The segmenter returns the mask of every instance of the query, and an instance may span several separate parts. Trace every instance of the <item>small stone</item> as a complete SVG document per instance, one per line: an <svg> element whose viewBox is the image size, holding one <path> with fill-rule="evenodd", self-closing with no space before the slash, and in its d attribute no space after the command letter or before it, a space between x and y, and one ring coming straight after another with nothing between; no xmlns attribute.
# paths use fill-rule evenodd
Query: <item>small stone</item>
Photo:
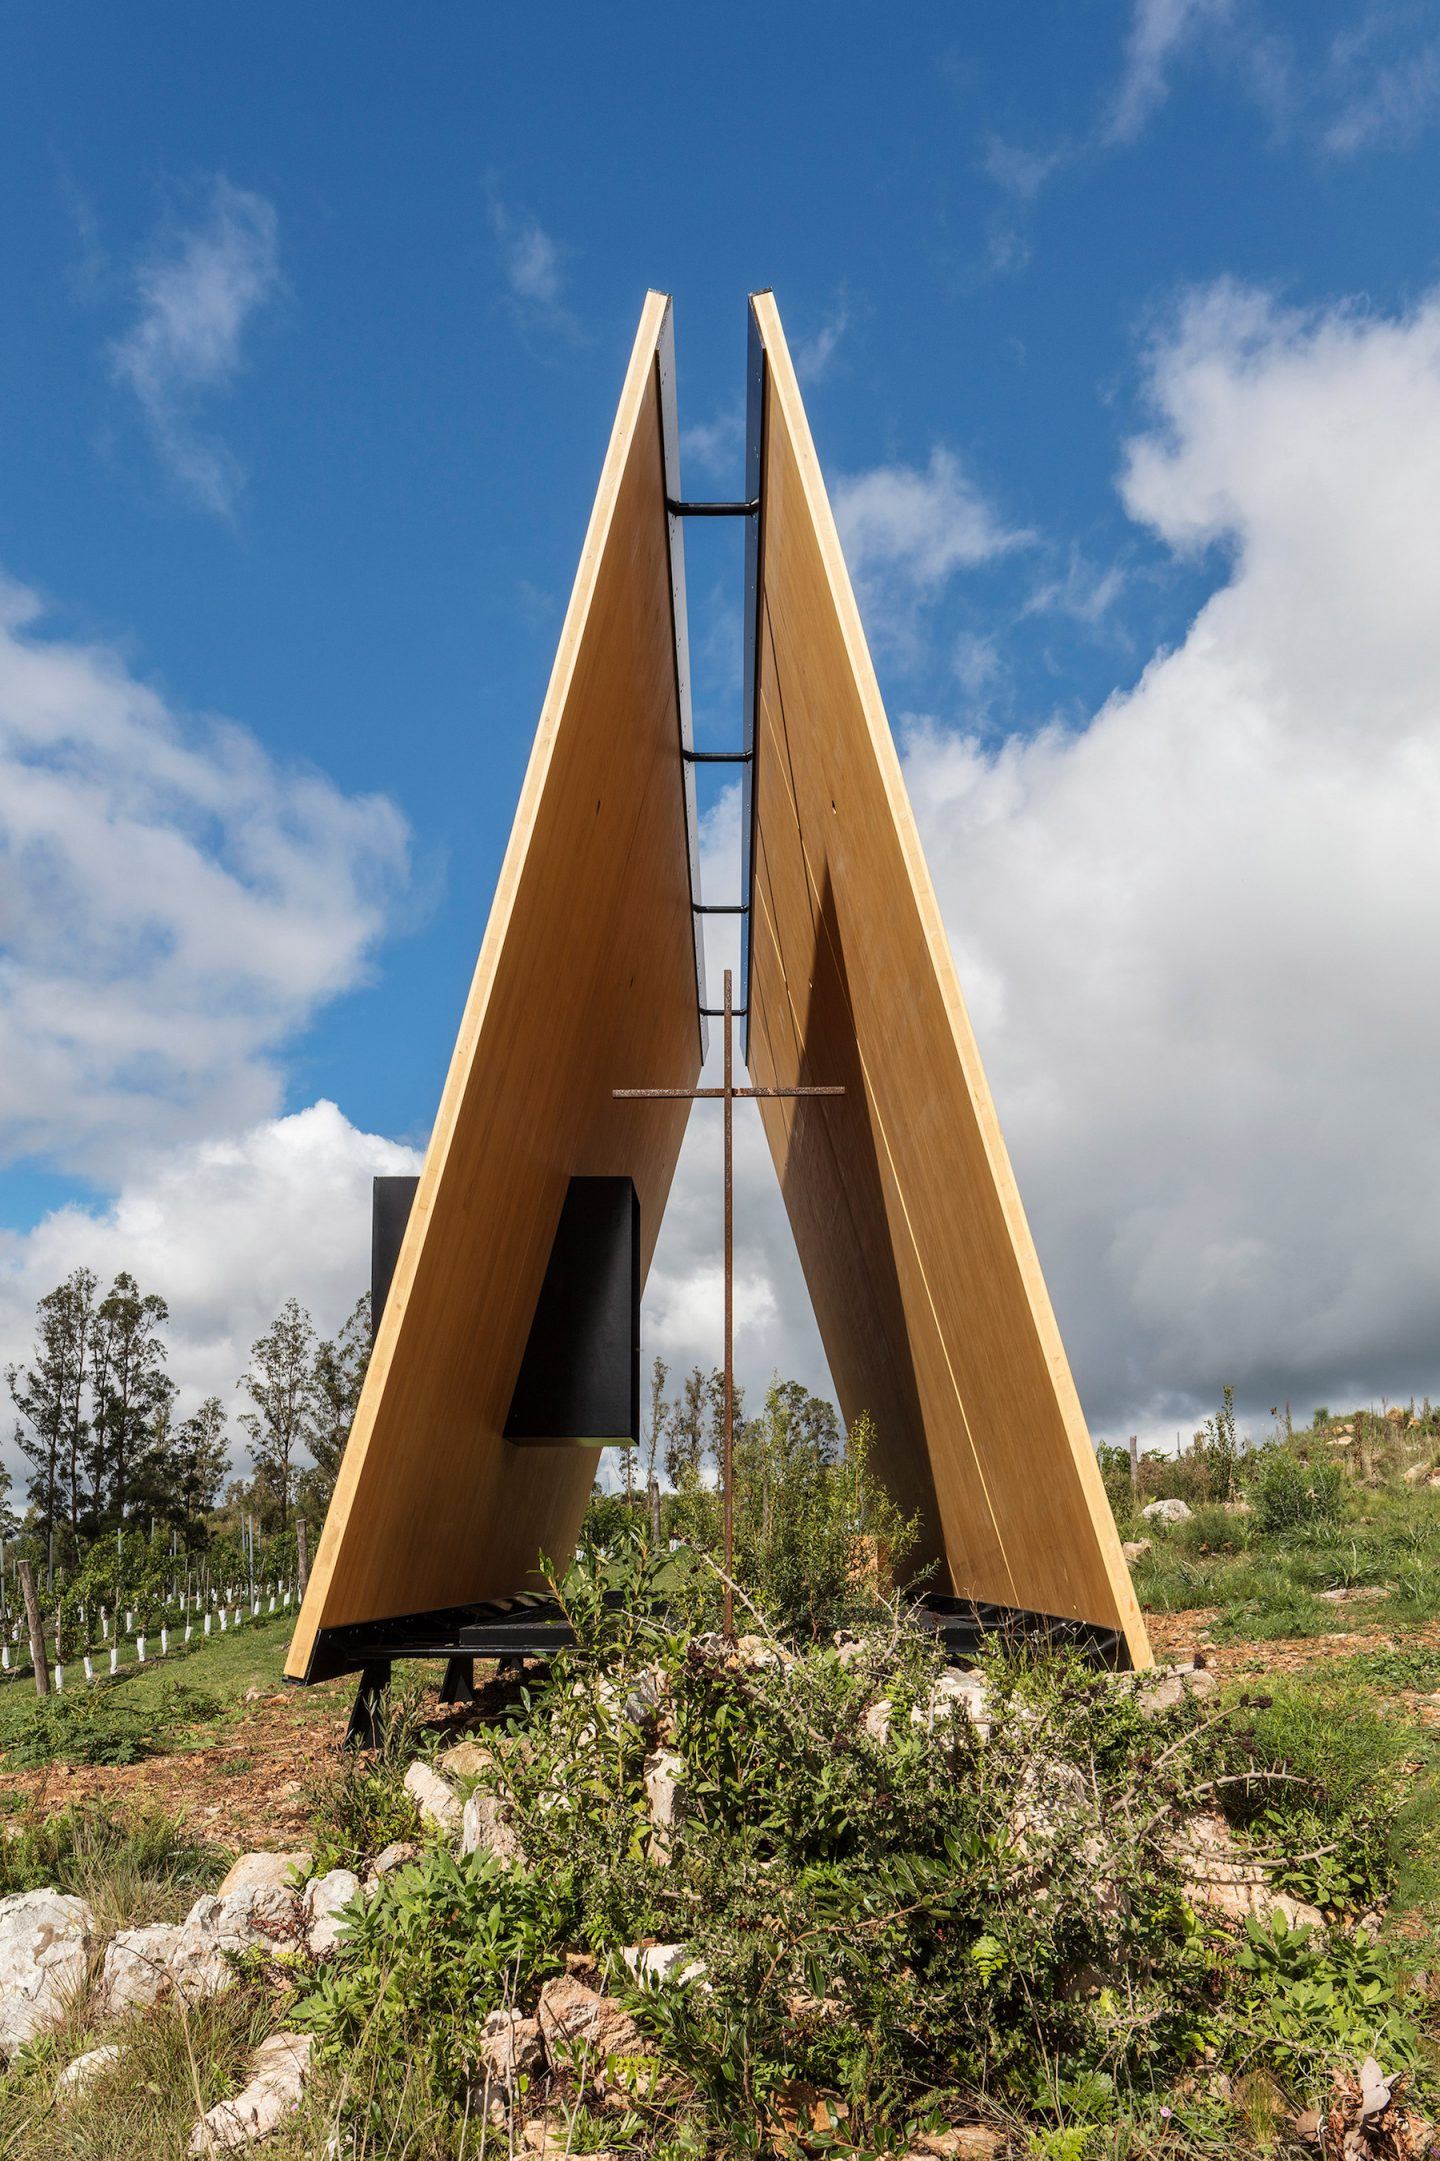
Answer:
<svg viewBox="0 0 1440 2161"><path fill-rule="evenodd" d="M861 1721L861 1730L876 1744L883 1747L888 1741L893 1711L891 1700L887 1697L881 1697L867 1707Z"/></svg>
<svg viewBox="0 0 1440 2161"><path fill-rule="evenodd" d="M269 1853L257 1851L241 1855L232 1865L215 1894L223 1899L238 1891L271 1886L290 1888L310 1875L313 1856L308 1852Z"/></svg>
<svg viewBox="0 0 1440 2161"><path fill-rule="evenodd" d="M1172 1525L1190 1520L1192 1512L1187 1503L1177 1497L1166 1497L1150 1502L1140 1511L1146 1520L1158 1523Z"/></svg>
<svg viewBox="0 0 1440 2161"><path fill-rule="evenodd" d="M395 1841L385 1847L372 1863L367 1873L365 1882L367 1891L372 1890L382 1878L418 1858L421 1851L420 1845L413 1841Z"/></svg>
<svg viewBox="0 0 1440 2161"><path fill-rule="evenodd" d="M1387 1599L1390 1594L1388 1588L1376 1586L1346 1586L1321 1591L1317 1595L1323 1601L1338 1605L1364 1601L1379 1601Z"/></svg>
<svg viewBox="0 0 1440 2161"><path fill-rule="evenodd" d="M949 2128L941 2132L923 2133L918 2136L916 2152L928 2161L989 2161L1001 2151L1002 2141L999 2134L984 2126L972 2125ZM914 2161L914 2157L907 2157L907 2161Z"/></svg>
<svg viewBox="0 0 1440 2161"><path fill-rule="evenodd" d="M0 2060L62 2021L86 1980L90 1944L96 1929L92 1909L83 1898L47 1889L12 1894L0 1900Z"/></svg>
<svg viewBox="0 0 1440 2161"><path fill-rule="evenodd" d="M635 1980L641 1984L663 1985L668 1984L685 1985L705 1978L708 1970L704 1963L692 1957L687 1947L681 1944L653 1944L646 1946L631 1946L623 1948L621 1956Z"/></svg>
<svg viewBox="0 0 1440 2161"><path fill-rule="evenodd" d="M263 2042L250 2061L248 2083L234 2098L211 2109L194 2127L189 2144L189 2154L199 2156L239 2147L270 2135L299 2107L309 2070L312 2045L311 2036L284 2031Z"/></svg>
<svg viewBox="0 0 1440 2161"><path fill-rule="evenodd" d="M317 1958L327 1956L334 1950L341 1936L343 1916L351 1903L361 1892L360 1878L351 1871L341 1868L307 1881L301 1903L306 1925L307 1944L311 1955Z"/></svg>
<svg viewBox="0 0 1440 2161"><path fill-rule="evenodd" d="M611 2059L645 2054L645 2044L636 2023L623 2006L568 1974L550 1980L540 1992L538 2022L546 2053L553 2068L570 2067L603 2085Z"/></svg>
<svg viewBox="0 0 1440 2161"><path fill-rule="evenodd" d="M487 1852L504 1865L523 1865L525 1858L523 1846L500 1800L493 1794L477 1789L468 1798L463 1807L460 1849L462 1853Z"/></svg>
<svg viewBox="0 0 1440 2161"><path fill-rule="evenodd" d="M472 1738L465 1738L440 1752L437 1761L447 1779L470 1778L479 1776L492 1762L491 1751Z"/></svg>
<svg viewBox="0 0 1440 2161"><path fill-rule="evenodd" d="M538 2019L523 2017L509 2007L491 2011L481 2026L477 2050L477 2067L481 2085L487 2081L493 2087L509 2092L521 2077L533 2077L543 2068L544 2056Z"/></svg>
<svg viewBox="0 0 1440 2161"><path fill-rule="evenodd" d="M60 2074L56 2082L55 2093L57 2101L69 2098L91 2084L119 2060L122 2052L118 2044L106 2044L90 2050L73 2060Z"/></svg>
<svg viewBox="0 0 1440 2161"><path fill-rule="evenodd" d="M403 1781L404 1787L416 1804L423 1820L447 1833L459 1828L462 1816L462 1806L452 1787L427 1763L417 1760L408 1767Z"/></svg>
<svg viewBox="0 0 1440 2161"><path fill-rule="evenodd" d="M650 1861L663 1866L670 1863L675 1835L683 1816L683 1785L687 1768L683 1758L672 1751L660 1750L647 1757L644 1765L643 1780L652 1830L648 1850Z"/></svg>
<svg viewBox="0 0 1440 2161"><path fill-rule="evenodd" d="M1142 1717L1154 1718L1176 1708L1188 1698L1200 1699L1213 1697L1219 1688L1216 1675L1192 1664L1153 1668L1134 1677L1133 1688L1137 1709Z"/></svg>
<svg viewBox="0 0 1440 2161"><path fill-rule="evenodd" d="M911 1706L910 1721L911 1725L930 1731L938 1724L962 1714L976 1730L981 1740L989 1740L993 1724L988 1714L988 1689L984 1676L975 1672L960 1672L948 1669L938 1677L924 1703Z"/></svg>
<svg viewBox="0 0 1440 2161"><path fill-rule="evenodd" d="M1122 1546L1122 1554L1127 1563L1132 1565L1150 1554L1153 1549L1153 1541L1147 1538L1142 1538L1135 1540L1123 1541Z"/></svg>

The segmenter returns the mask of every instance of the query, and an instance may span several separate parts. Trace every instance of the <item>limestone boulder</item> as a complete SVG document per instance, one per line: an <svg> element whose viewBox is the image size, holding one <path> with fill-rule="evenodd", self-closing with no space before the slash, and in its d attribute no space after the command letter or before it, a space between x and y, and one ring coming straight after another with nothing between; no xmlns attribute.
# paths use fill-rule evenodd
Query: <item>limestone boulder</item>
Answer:
<svg viewBox="0 0 1440 2161"><path fill-rule="evenodd" d="M642 1986L685 1985L706 1978L706 1965L692 1956L687 1946L673 1943L624 1947L620 1955L635 1981Z"/></svg>
<svg viewBox="0 0 1440 2161"><path fill-rule="evenodd" d="M1127 1563L1132 1565L1149 1555L1153 1549L1153 1541L1147 1538L1122 1542L1122 1555Z"/></svg>
<svg viewBox="0 0 1440 2161"><path fill-rule="evenodd" d="M420 1845L413 1841L395 1841L385 1847L375 1859L366 1874L364 1889L371 1894L383 1878L417 1859L422 1851Z"/></svg>
<svg viewBox="0 0 1440 2161"><path fill-rule="evenodd" d="M672 1857L674 1841L683 1819L684 1807L683 1793L686 1770L685 1760L673 1751L661 1749L646 1757L643 1770L643 1782L652 1829L647 1850L650 1860L662 1866L668 1865Z"/></svg>
<svg viewBox="0 0 1440 2161"><path fill-rule="evenodd" d="M1131 1678L1137 1709L1143 1717L1154 1718L1176 1708L1187 1699L1204 1700L1215 1696L1218 1689L1217 1677L1209 1670L1191 1665L1178 1664L1153 1668Z"/></svg>
<svg viewBox="0 0 1440 2161"><path fill-rule="evenodd" d="M289 1888L309 1876L313 1856L305 1851L274 1853L256 1851L239 1856L219 1886L216 1896L223 1899L239 1891L267 1887Z"/></svg>
<svg viewBox="0 0 1440 2161"><path fill-rule="evenodd" d="M46 1888L0 1898L0 2059L4 2059L41 2034L60 2024L86 1981L95 1928L93 1911L85 1899Z"/></svg>
<svg viewBox="0 0 1440 2161"><path fill-rule="evenodd" d="M1189 1520L1192 1512L1188 1504L1178 1497L1168 1497L1149 1502L1141 1511L1144 1518L1151 1522L1164 1525L1175 1525Z"/></svg>
<svg viewBox="0 0 1440 2161"><path fill-rule="evenodd" d="M403 1787L415 1803L424 1822L448 1835L459 1830L462 1816L462 1805L453 1787L429 1763L416 1759L406 1770Z"/></svg>
<svg viewBox="0 0 1440 2161"><path fill-rule="evenodd" d="M183 1931L180 1924L156 1924L119 1931L106 1948L101 1980L101 1995L106 2015L116 2017L131 2009L149 2009L170 1995L173 1983L172 1961Z"/></svg>
<svg viewBox="0 0 1440 2161"><path fill-rule="evenodd" d="M462 1815L460 1844L462 1853L487 1852L504 1865L523 1865L525 1858L523 1845L504 1804L497 1796L477 1788L465 1802Z"/></svg>
<svg viewBox="0 0 1440 2161"><path fill-rule="evenodd" d="M1278 1910L1292 1927L1324 1928L1324 1917L1319 1909L1274 1888L1262 1863L1238 1845L1224 1817L1204 1812L1190 1819L1181 1829L1173 1849L1185 1874L1184 1893L1192 1906L1208 1908L1241 1922L1251 1915L1264 1918Z"/></svg>
<svg viewBox="0 0 1440 2161"><path fill-rule="evenodd" d="M313 1957L328 1957L334 1950L340 1938L344 1916L351 1903L362 1894L360 1879L354 1872L340 1867L306 1883L301 1902L307 1947Z"/></svg>
<svg viewBox="0 0 1440 2161"><path fill-rule="evenodd" d="M616 2058L629 2058L646 2053L645 2042L632 2016L621 2004L579 1980L575 1975L566 1974L549 1981L541 1991L538 2008L538 2022L545 2053L553 2069L572 2069L589 2081L603 2085Z"/></svg>
<svg viewBox="0 0 1440 2161"><path fill-rule="evenodd" d="M55 2093L56 2101L63 2105L104 2076L121 2059L122 2051L118 2044L107 2044L89 2050L69 2063L56 2080Z"/></svg>
<svg viewBox="0 0 1440 2161"><path fill-rule="evenodd" d="M992 1721L989 1715L987 1682L982 1674L947 1668L937 1679L925 1698L910 1709L910 1724L928 1732L955 1718L962 1718L975 1728L981 1740L988 1740L992 1730Z"/></svg>
<svg viewBox="0 0 1440 2161"><path fill-rule="evenodd" d="M239 2148L271 2135L299 2108L309 2071L312 2046L311 2036L284 2031L271 2037L257 2049L249 2064L247 2085L235 2096L211 2109L195 2126L189 2142L189 2154L199 2156Z"/></svg>
<svg viewBox="0 0 1440 2161"><path fill-rule="evenodd" d="M544 2051L538 2019L523 2017L510 2007L495 2009L485 2019L480 2029L476 2053L477 2082L496 2091L511 2092L522 2077L534 2078L544 2067Z"/></svg>

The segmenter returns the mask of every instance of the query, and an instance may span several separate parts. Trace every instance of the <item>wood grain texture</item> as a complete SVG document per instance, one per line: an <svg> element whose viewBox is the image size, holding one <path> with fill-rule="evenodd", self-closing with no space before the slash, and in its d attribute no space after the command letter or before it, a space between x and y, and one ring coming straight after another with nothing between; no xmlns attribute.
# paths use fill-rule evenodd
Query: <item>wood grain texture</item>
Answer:
<svg viewBox="0 0 1440 2161"><path fill-rule="evenodd" d="M376 1346L285 1669L303 1679L320 1628L510 1594L536 1583L537 1555L569 1560L595 1471L588 1451L516 1449L501 1434L570 1176L629 1174L640 1193L642 1267L648 1267L690 1105L614 1103L615 1085L694 1085L700 1065L657 362L669 301L652 293L642 315L513 829Z"/></svg>
<svg viewBox="0 0 1440 2161"><path fill-rule="evenodd" d="M761 1112L846 1421L868 1410L878 1431L877 1465L904 1506L920 1511L927 1554L943 1561L962 1596L1123 1629L1136 1666L1150 1664L1150 1650L967 1015L883 708L778 314L769 294L752 300L765 358L755 739L749 1067L758 1085L844 1084L840 1101L762 1103Z"/></svg>

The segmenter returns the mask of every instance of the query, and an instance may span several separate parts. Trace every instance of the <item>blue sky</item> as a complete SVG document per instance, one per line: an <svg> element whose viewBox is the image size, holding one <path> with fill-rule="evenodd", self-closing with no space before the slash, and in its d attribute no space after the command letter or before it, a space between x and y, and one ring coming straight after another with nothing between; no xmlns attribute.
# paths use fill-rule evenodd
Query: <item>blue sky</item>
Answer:
<svg viewBox="0 0 1440 2161"><path fill-rule="evenodd" d="M186 1379L214 1384L289 1269L328 1323L347 1283L364 1179L425 1139L497 871L637 313L648 284L674 292L686 482L721 493L739 485L746 290L772 285L790 333L925 835L1058 1306L1097 1424L1181 1421L1228 1377L1258 1406L1276 1390L1404 1392L1430 1380L1426 1260L1396 1256L1391 1218L1434 1168L1423 1103L1329 1063L1337 1027L1412 1041L1433 916L1379 836L1423 835L1434 786L1431 647L1389 622L1345 531L1433 562L1424 508L1391 502L1375 473L1428 467L1440 129L1440 40L1431 9L1401 0L1078 0L937 8L287 8L12 4L1 32L0 562L13 644L0 689L32 823L0 811L10 1086L0 1098L7 1347L50 1269L136 1250L176 1305ZM738 726L738 555L723 533L696 537L689 569L701 739L723 745ZM751 1385L775 1362L824 1376L759 1154L751 1161ZM691 1150L651 1318L667 1356L707 1355L710 1239L702 1155ZM1283 671L1314 625L1262 644L1295 587L1409 671L1356 680L1330 714ZM1228 784L1291 718L1242 831L1232 832L1201 672L1216 647L1258 704ZM1071 967L1056 955L1073 908L1158 853ZM1085 773L1191 743L1149 805ZM1331 771L1316 754L1372 695L1395 730ZM234 1273L204 1259L194 1197L223 1176ZM1383 872L1362 877L1342 837L1358 770L1378 790L1356 845ZM1353 474L1326 463L1378 414L1394 431ZM1043 904L1016 866L1080 849ZM1312 1194L1321 1168L1348 1200L1344 1239ZM726 806L711 794L714 863L729 863ZM277 1236L273 1180L295 1194L296 1220ZM1209 824L1158 828L1187 796ZM1309 1145L1275 1173L1298 1118ZM338 1226L316 1243L320 1193Z"/></svg>

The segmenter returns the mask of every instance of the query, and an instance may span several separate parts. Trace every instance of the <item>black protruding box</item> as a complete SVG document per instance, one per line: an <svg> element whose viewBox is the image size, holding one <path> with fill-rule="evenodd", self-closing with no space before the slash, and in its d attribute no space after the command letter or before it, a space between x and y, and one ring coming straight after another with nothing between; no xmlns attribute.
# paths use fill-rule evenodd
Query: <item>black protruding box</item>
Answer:
<svg viewBox="0 0 1440 2161"><path fill-rule="evenodd" d="M634 1182L626 1175L571 1178L504 1430L507 1438L520 1445L634 1445L638 1442L640 1401L640 1211Z"/></svg>
<svg viewBox="0 0 1440 2161"><path fill-rule="evenodd" d="M386 1302L418 1183L418 1177L411 1175L374 1176L372 1190L371 1310L371 1340L373 1348L381 1316Z"/></svg>

